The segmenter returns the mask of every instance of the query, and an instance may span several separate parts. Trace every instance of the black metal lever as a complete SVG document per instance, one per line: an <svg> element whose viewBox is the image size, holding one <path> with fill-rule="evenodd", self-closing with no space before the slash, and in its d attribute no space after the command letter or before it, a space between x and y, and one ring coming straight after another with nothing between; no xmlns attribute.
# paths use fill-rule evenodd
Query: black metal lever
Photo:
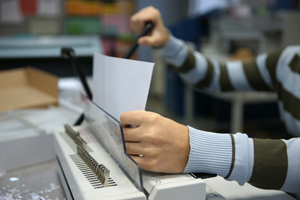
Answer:
<svg viewBox="0 0 300 200"><path fill-rule="evenodd" d="M148 34L152 29L154 26L155 25L151 22L146 22L145 27L142 32L136 39L134 43L129 50L125 55L124 58L129 59L132 55L138 46L138 40L139 38L144 36Z"/></svg>
<svg viewBox="0 0 300 200"><path fill-rule="evenodd" d="M62 57L70 60L73 68L79 77L83 86L88 97L88 98L92 100L92 94L90 89L88 85L84 74L81 69L80 65L75 55L75 52L73 48L67 47L62 47L61 50L61 55Z"/></svg>

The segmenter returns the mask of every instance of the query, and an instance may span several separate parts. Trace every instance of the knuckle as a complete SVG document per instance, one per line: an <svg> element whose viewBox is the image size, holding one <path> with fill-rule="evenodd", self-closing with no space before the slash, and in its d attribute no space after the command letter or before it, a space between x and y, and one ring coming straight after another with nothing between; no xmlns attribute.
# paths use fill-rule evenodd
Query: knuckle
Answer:
<svg viewBox="0 0 300 200"><path fill-rule="evenodd" d="M157 18L160 18L161 15L158 9L154 8L153 7L153 11L152 11L154 16Z"/></svg>
<svg viewBox="0 0 300 200"><path fill-rule="evenodd" d="M130 17L130 21L134 23L138 22L137 21L137 19L136 15L134 15Z"/></svg>
<svg viewBox="0 0 300 200"><path fill-rule="evenodd" d="M145 9L149 15L150 16L154 16L154 18L156 18L160 17L160 11L154 7L153 6L149 6L146 8Z"/></svg>
<svg viewBox="0 0 300 200"><path fill-rule="evenodd" d="M151 123L154 123L158 121L160 116L156 113L151 112L147 112L149 113L146 115L146 120Z"/></svg>
<svg viewBox="0 0 300 200"><path fill-rule="evenodd" d="M156 155L154 151L153 152L152 148L146 148L144 149L145 151L145 155L147 155L147 157L152 158L150 159L155 158L155 154Z"/></svg>
<svg viewBox="0 0 300 200"><path fill-rule="evenodd" d="M148 8L150 11L155 12L159 12L158 9L157 10L154 6L150 5Z"/></svg>
<svg viewBox="0 0 300 200"><path fill-rule="evenodd" d="M145 137L146 141L147 141L152 144L153 143L156 141L156 135L154 131L152 131L148 132L146 135L145 133Z"/></svg>

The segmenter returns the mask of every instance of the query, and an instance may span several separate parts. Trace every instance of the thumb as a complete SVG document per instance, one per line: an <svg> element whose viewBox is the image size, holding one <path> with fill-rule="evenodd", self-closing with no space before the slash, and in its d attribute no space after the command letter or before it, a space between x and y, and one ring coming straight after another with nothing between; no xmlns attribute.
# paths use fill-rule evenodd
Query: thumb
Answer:
<svg viewBox="0 0 300 200"><path fill-rule="evenodd" d="M138 44L141 45L147 46L151 47L152 46L151 42L151 38L150 37L152 36L144 36L140 38L139 37Z"/></svg>
<svg viewBox="0 0 300 200"><path fill-rule="evenodd" d="M164 41L161 37L160 35L150 35L152 36L147 36L141 37L138 41L139 44L142 45L152 47L159 47L164 45Z"/></svg>

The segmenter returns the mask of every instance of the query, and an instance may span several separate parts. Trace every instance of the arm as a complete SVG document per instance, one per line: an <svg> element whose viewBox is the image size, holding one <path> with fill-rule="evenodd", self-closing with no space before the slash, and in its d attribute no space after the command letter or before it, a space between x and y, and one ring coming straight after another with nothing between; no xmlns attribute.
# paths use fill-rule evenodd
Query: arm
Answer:
<svg viewBox="0 0 300 200"><path fill-rule="evenodd" d="M221 134L203 131L182 125L154 113L143 111L130 111L122 114L120 118L123 128L127 152L142 168L149 171L169 173L187 173L196 172L217 174L229 180L236 180L241 186L246 182L260 188L281 190L294 193L299 193L300 183L300 138L296 138L285 140L251 139L245 134L240 133L234 134ZM128 128L128 124L138 126L135 128Z"/></svg>
<svg viewBox="0 0 300 200"><path fill-rule="evenodd" d="M299 193L300 183L300 138L295 138L288 140L251 139L245 134L238 133L236 134L217 134L194 129L189 126L189 131L191 150L189 156L189 160L185 169L185 173L195 172L216 173L228 180L236 180L241 186L246 182L263 189L270 189L281 190L294 193Z"/></svg>
<svg viewBox="0 0 300 200"><path fill-rule="evenodd" d="M207 132L184 126L157 114L143 111L124 112L120 119L123 125L127 151L143 169L156 172L175 173L203 172L217 174L229 180L235 180L241 185L247 182L261 188L282 190L299 194L300 182L300 138L295 138L288 140L271 140L251 139L245 134L220 134ZM167 61L175 66L186 80L198 88L217 91L242 90L274 90L278 85L276 78L276 66L282 51L259 55L255 61L247 63L237 62L229 62L221 64L214 60L204 57L201 53L189 51L185 44L171 35L164 37L154 37L155 34L151 34L138 42L150 46L161 47L162 54ZM160 16L152 13L158 11L151 7L146 8L148 14L144 16L144 20L156 20L156 34L168 34L161 21ZM128 123L137 126L136 128L127 128ZM139 19L132 17L133 22Z"/></svg>
<svg viewBox="0 0 300 200"><path fill-rule="evenodd" d="M205 89L211 91L223 91L221 92L238 90L259 91L271 91L275 89L274 82L274 73L277 60L282 50L276 52L261 54L255 60L247 62L235 61L229 61L225 63L221 63L213 59L208 58L199 52L191 51L184 42L170 35L167 43L160 50L165 60L173 66L174 66L175 70L179 72L182 78L187 82L199 89Z"/></svg>
<svg viewBox="0 0 300 200"><path fill-rule="evenodd" d="M138 44L153 47L159 47L163 56L168 63L172 64L184 80L197 88L212 91L256 90L261 91L269 91L274 90L273 77L272 77L274 69L267 66L271 59L271 66L277 66L273 63L273 58L274 56L266 54L259 55L253 62L244 62L239 61L220 63L218 61L206 57L199 52L189 50L186 44L182 41L172 36L165 27L161 18L160 12L151 6L143 9L131 17L131 27L135 32L140 33L147 21L152 21L154 24L154 29L150 34L139 39Z"/></svg>

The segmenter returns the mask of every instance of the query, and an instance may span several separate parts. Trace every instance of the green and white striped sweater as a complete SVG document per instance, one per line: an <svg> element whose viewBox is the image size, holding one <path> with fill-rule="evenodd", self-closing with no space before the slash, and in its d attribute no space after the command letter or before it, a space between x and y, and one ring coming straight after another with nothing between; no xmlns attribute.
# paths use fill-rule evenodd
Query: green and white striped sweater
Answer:
<svg viewBox="0 0 300 200"><path fill-rule="evenodd" d="M266 189L274 189L281 190L293 193L300 193L300 77L300 45L296 46L291 46L281 50L270 53L266 53L258 56L255 61L245 63L238 61L222 63L204 56L198 52L194 52L189 50L183 41L177 39L171 35L167 44L160 49L162 54L166 61L176 67L176 70L180 72L183 79L194 86L200 89L219 92L234 91L276 91L278 95L278 102L281 119L287 130L294 138L287 140L255 139L250 138L245 134L240 133L232 134L223 134L207 132L189 127L190 141L191 149L188 163L185 169L185 173L195 172L214 173L224 177L229 180L235 180L242 186L246 181L255 186Z"/></svg>

